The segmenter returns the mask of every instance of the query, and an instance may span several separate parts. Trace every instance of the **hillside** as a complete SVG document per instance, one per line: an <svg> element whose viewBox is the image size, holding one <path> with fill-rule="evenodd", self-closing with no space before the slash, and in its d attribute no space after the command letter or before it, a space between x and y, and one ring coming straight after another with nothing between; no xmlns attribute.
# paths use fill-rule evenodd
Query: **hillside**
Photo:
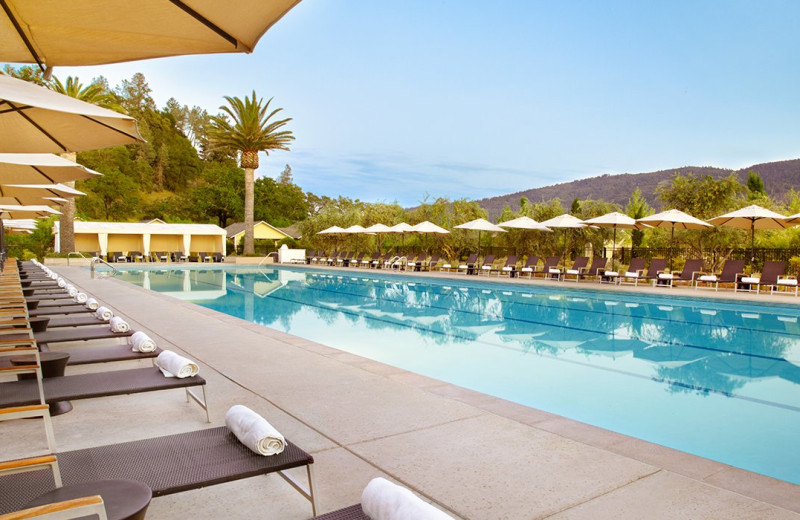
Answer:
<svg viewBox="0 0 800 520"><path fill-rule="evenodd" d="M761 175L770 196L780 199L791 187L800 190L800 159L759 164L736 170L711 167L684 167L647 173L629 174L605 175L523 191L506 195L482 199L477 201L491 216L498 215L507 204L514 210L519 210L519 199L524 196L534 203L559 197L566 208L574 198L583 199L600 199L613 202L624 206L633 190L638 187L651 205L657 208L661 206L656 198L655 191L659 183L664 181L668 182L675 174L685 175L691 173L699 177L710 175L716 178L725 177L734 172L744 184L747 179L748 172L753 171Z"/></svg>

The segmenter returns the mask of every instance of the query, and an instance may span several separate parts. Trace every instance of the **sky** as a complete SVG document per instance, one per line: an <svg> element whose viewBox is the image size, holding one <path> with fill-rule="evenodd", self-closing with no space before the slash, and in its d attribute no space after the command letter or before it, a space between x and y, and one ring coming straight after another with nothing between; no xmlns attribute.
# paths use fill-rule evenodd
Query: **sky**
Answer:
<svg viewBox="0 0 800 520"><path fill-rule="evenodd" d="M175 57L107 66L55 68L55 76L77 75L85 83L102 74L114 87L137 72L144 73L159 108L170 98L217 113L225 95L243 97L254 91L282 109L296 138L289 152L278 151L262 159L257 175L277 177L288 163L299 186L315 194L413 206L436 197L477 199L606 174L647 172L685 166L713 166L738 169L762 162L800 158L800 33L796 29L800 6L796 0L673 0L666 2L607 0L506 0L498 2L463 0L303 0L264 35L253 54Z"/></svg>

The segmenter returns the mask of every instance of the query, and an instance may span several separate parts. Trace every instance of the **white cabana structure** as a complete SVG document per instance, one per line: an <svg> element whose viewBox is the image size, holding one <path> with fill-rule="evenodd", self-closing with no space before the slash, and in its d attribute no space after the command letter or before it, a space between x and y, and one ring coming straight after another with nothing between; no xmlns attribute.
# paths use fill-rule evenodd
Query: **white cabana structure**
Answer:
<svg viewBox="0 0 800 520"><path fill-rule="evenodd" d="M226 231L221 227L210 224L168 224L157 220L149 223L94 222L74 221L76 251L89 252L97 252L104 257L110 251L127 253L133 251L141 252L145 257L149 257L151 252L181 252L187 256L194 252L217 253L225 253L225 245ZM55 251L59 253L59 222L55 222L53 231L55 240Z"/></svg>

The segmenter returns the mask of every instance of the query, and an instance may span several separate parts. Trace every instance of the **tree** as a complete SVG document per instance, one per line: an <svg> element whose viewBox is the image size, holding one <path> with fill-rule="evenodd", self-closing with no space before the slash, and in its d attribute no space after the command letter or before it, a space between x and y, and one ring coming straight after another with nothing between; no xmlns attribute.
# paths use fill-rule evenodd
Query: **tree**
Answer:
<svg viewBox="0 0 800 520"><path fill-rule="evenodd" d="M126 220L132 216L139 205L140 199L138 187L132 179L117 170L106 172L103 177L88 180L85 184L85 188L93 193L95 197L83 197L78 204L80 209L95 218L101 218L107 221L114 220Z"/></svg>
<svg viewBox="0 0 800 520"><path fill-rule="evenodd" d="M625 207L624 212L630 217L637 220L649 215L653 213L653 209L642 195L641 190L637 187L629 198ZM632 246L636 248L641 246L644 236L644 231L640 230L632 230L631 237Z"/></svg>
<svg viewBox="0 0 800 520"><path fill-rule="evenodd" d="M290 130L280 130L292 119L271 120L283 109L279 108L268 112L271 99L264 103L262 99L258 99L254 90L251 97L242 100L236 97L225 96L228 106L221 106L222 114L211 117L209 136L211 148L239 155L240 165L244 170L245 185L244 214L245 232L244 255L254 254L254 172L259 167L258 156L259 150L268 154L273 150L289 150L289 143L295 138Z"/></svg>
<svg viewBox="0 0 800 520"><path fill-rule="evenodd" d="M89 85L84 87L77 77L68 76L64 84L57 77L53 77L47 85L51 90L82 101L109 108L117 108L114 97L109 91L105 80L101 77L94 80ZM59 241L60 245L60 251L65 252L75 251L74 223L76 204L75 200L70 198L61 208ZM75 152L67 152L60 155L74 162L77 158ZM66 186L75 187L75 182L66 182Z"/></svg>
<svg viewBox="0 0 800 520"><path fill-rule="evenodd" d="M766 197L767 195L764 182L758 173L751 171L748 174L748 178L746 183L746 187L748 191L750 200L761 197Z"/></svg>

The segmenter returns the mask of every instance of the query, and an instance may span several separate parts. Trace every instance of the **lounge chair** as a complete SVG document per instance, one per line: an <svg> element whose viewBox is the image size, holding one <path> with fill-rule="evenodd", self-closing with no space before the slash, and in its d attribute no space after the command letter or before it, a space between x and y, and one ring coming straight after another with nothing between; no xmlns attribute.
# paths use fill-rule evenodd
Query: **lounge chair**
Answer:
<svg viewBox="0 0 800 520"><path fill-rule="evenodd" d="M259 456L240 443L226 427L222 426L198 431L58 453L58 465L63 485L74 485L101 480L131 480L141 482L151 488L153 497L157 497L256 476L277 473L288 482L312 504L312 514L316 514L317 506L313 483L313 457L289 441L282 453L271 456ZM18 510L36 497L53 490L55 486L52 471L30 471L0 476L0 489L4 490L0 505L0 514ZM290 469L306 467L307 487L285 472Z"/></svg>
<svg viewBox="0 0 800 520"><path fill-rule="evenodd" d="M109 262L117 263L120 262L127 262L128 260L127 256L124 255L123 252L119 251L117 252L112 252L107 255L107 258Z"/></svg>
<svg viewBox="0 0 800 520"><path fill-rule="evenodd" d="M375 261L376 262L380 257L380 253L376 252L372 254L370 258L362 258L360 262L360 267L367 268L371 267Z"/></svg>
<svg viewBox="0 0 800 520"><path fill-rule="evenodd" d="M420 266L421 270L428 271L433 271L438 265L441 260L441 256L438 254L433 254L427 263Z"/></svg>
<svg viewBox="0 0 800 520"><path fill-rule="evenodd" d="M128 255L132 263L133 262L144 262L145 258L143 254L139 251L131 251Z"/></svg>
<svg viewBox="0 0 800 520"><path fill-rule="evenodd" d="M224 257L223 253L219 252L215 252L212 254L213 262L218 263L220 263L224 261Z"/></svg>
<svg viewBox="0 0 800 520"><path fill-rule="evenodd" d="M601 277L601 283L610 283L615 284L619 283L622 278L632 278L641 276L645 269L646 263L646 259L637 257L632 259L625 273L621 273L616 271L605 271Z"/></svg>
<svg viewBox="0 0 800 520"><path fill-rule="evenodd" d="M694 285L695 278L702 273L702 269L703 259L687 259L684 265L682 272L676 276L675 273L659 273L657 277L654 281L654 287L673 287L677 283L687 283L691 285Z"/></svg>
<svg viewBox="0 0 800 520"><path fill-rule="evenodd" d="M594 257L591 264L588 268L580 269L578 273L575 276L575 281L576 283L583 279L592 278L599 278L605 270L608 259L603 257ZM574 276L568 270L563 279L566 281L568 276Z"/></svg>
<svg viewBox="0 0 800 520"><path fill-rule="evenodd" d="M771 286L770 294L774 294L776 291L781 292L782 287L785 292L789 292L794 291L795 296L798 296L798 288L800 288L800 283L798 280L798 276L794 275L779 275L775 284Z"/></svg>
<svg viewBox="0 0 800 520"><path fill-rule="evenodd" d="M726 261L720 274L702 273L695 278L694 289L709 288L713 284L714 290L717 291L720 283L727 284L735 284L738 278L743 272L746 260L729 260Z"/></svg>
<svg viewBox="0 0 800 520"><path fill-rule="evenodd" d="M345 267L348 265L349 261L352 257L353 253L351 252L347 252L343 255L340 255L336 260L336 265Z"/></svg>
<svg viewBox="0 0 800 520"><path fill-rule="evenodd" d="M559 275L561 270L557 267L561 260L561 256L553 256L547 258L545 262L541 269L537 269L533 271L532 276L534 277L538 275L538 274L542 274L546 277L555 277L556 280Z"/></svg>
<svg viewBox="0 0 800 520"><path fill-rule="evenodd" d="M387 252L379 257L377 260L373 260L370 265L370 268L378 269L384 267L391 257L391 253Z"/></svg>
<svg viewBox="0 0 800 520"><path fill-rule="evenodd" d="M734 287L735 292L742 291L753 292L754 288L756 293L759 293L762 286L767 287L771 287L777 285L778 277L785 274L787 263L784 261L769 261L764 264L762 271L759 276L746 276L742 275L738 277Z"/></svg>
<svg viewBox="0 0 800 520"><path fill-rule="evenodd" d="M487 255L480 264L478 274L484 273L488 276L492 271L492 267L495 259L495 255Z"/></svg>
<svg viewBox="0 0 800 520"><path fill-rule="evenodd" d="M364 513L361 504L357 504L352 506L351 506L314 517L312 520L370 520L370 518Z"/></svg>
<svg viewBox="0 0 800 520"><path fill-rule="evenodd" d="M502 275L507 275L509 278L516 277L517 273L517 255L509 255L506 259L505 263L501 268L493 270L493 271L497 272L498 278Z"/></svg>
<svg viewBox="0 0 800 520"><path fill-rule="evenodd" d="M198 252L197 257L198 262L203 263L204 263L211 260L206 252Z"/></svg>
<svg viewBox="0 0 800 520"><path fill-rule="evenodd" d="M133 331L121 333L113 332L109 326L98 326L96 327L85 327L63 328L34 333L34 337L39 344L45 344L78 341L87 341L99 339L118 338L127 337L132 335Z"/></svg>
<svg viewBox="0 0 800 520"><path fill-rule="evenodd" d="M187 261L187 256L181 251L178 251L171 253L172 261L175 262L183 262Z"/></svg>
<svg viewBox="0 0 800 520"><path fill-rule="evenodd" d="M362 252L350 259L347 265L349 267L359 267L361 263L362 260L364 259L365 253Z"/></svg>
<svg viewBox="0 0 800 520"><path fill-rule="evenodd" d="M45 402L50 403L100 397L182 388L195 402L205 410L208 422L210 422L205 394L205 380L199 376L180 378L166 378L157 367L140 368L46 378L42 380ZM39 403L39 393L36 380L20 380L0 383L0 408L34 405ZM202 398L189 389L198 386L202 388Z"/></svg>
<svg viewBox="0 0 800 520"><path fill-rule="evenodd" d="M666 269L667 260L663 258L652 258L646 271L644 271L637 275L631 272L627 273L619 278L618 284L631 284L631 279L634 286L638 286L639 281L643 281L656 280L659 274L663 273Z"/></svg>
<svg viewBox="0 0 800 520"><path fill-rule="evenodd" d="M477 254L471 254L468 258L465 263L461 264L457 267L456 272L460 272L463 270L465 275L474 273L478 256Z"/></svg>
<svg viewBox="0 0 800 520"><path fill-rule="evenodd" d="M427 260L427 253L421 253L414 259L409 258L409 260L407 263L407 268L412 271L421 271L422 264Z"/></svg>
<svg viewBox="0 0 800 520"><path fill-rule="evenodd" d="M525 263L520 270L520 275L527 273L529 276L529 278L532 278L533 274L538 268L539 256L529 255L528 256Z"/></svg>
<svg viewBox="0 0 800 520"><path fill-rule="evenodd" d="M560 274L560 280L566 280L568 276L574 276L576 283L585 269L589 261L589 257L583 256L575 259L571 268L563 270Z"/></svg>

